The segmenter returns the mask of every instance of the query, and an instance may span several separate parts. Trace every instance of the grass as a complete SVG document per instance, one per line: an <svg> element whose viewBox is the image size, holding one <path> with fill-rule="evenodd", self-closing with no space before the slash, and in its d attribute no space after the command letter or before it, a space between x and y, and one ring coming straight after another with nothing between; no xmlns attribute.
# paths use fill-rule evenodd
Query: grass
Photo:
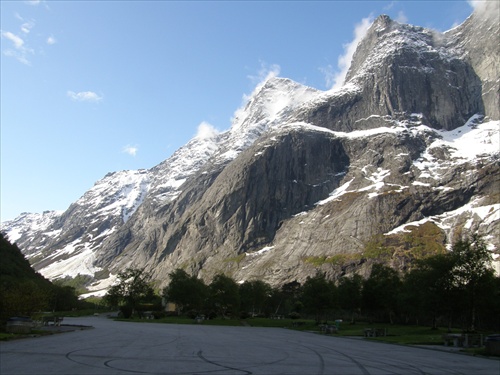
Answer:
<svg viewBox="0 0 500 375"><path fill-rule="evenodd" d="M355 329L353 326L346 326L341 328L339 334L343 336L364 336L364 328L374 328L387 329L387 336L375 337L367 338L370 340L409 345L442 345L443 343L442 335L448 332L448 329L440 329L434 330L428 327L400 325L376 324L358 324ZM453 333L458 333L461 331L457 330Z"/></svg>
<svg viewBox="0 0 500 375"><path fill-rule="evenodd" d="M8 333L0 332L0 341L5 341L10 340L16 337L16 335L11 333Z"/></svg>

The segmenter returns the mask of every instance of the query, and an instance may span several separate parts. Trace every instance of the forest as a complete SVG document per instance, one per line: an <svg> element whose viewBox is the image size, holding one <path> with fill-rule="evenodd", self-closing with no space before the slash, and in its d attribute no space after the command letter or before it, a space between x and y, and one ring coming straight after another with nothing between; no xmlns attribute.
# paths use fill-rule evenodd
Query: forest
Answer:
<svg viewBox="0 0 500 375"><path fill-rule="evenodd" d="M491 254L481 236L474 236L454 243L451 251L416 260L409 271L402 274L385 264L374 264L369 277L364 279L357 275L329 281L322 272L308 278L303 284L292 282L275 289L262 280L252 280L239 283L227 275L219 274L209 284L181 269L177 269L170 273L170 283L160 291L155 291L150 274L140 269L128 269L118 275L120 282L110 289L104 300L111 307L119 308L124 317L139 316L148 309L157 318L165 316L164 306L169 303L176 308L168 314L196 317L212 318L220 317L245 319L258 316L265 317L314 318L318 324L339 319L353 323L360 321L406 324L461 328L464 332L473 332L483 329L500 330L500 279L491 267Z"/></svg>

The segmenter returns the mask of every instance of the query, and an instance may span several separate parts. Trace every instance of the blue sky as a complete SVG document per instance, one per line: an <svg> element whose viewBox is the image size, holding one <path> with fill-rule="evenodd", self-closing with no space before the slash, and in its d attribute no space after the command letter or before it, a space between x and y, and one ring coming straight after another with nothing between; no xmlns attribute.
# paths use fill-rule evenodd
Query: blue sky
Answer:
<svg viewBox="0 0 500 375"><path fill-rule="evenodd" d="M396 20L444 31L464 21L473 10L468 1L199 1L7 1L1 0L1 221L12 219L22 212L41 212L45 210L64 210L108 172L130 169L150 168L164 160L193 137L201 123L207 123L221 131L228 129L234 112L243 105L244 98L270 72L319 89L330 89L343 69L338 59L347 55L353 41L377 15L386 14Z"/></svg>

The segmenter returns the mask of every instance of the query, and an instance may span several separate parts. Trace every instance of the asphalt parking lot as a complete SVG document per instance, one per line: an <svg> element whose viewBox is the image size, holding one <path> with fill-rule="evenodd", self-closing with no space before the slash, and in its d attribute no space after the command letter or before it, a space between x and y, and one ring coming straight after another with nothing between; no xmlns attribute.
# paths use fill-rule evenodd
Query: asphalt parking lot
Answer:
<svg viewBox="0 0 500 375"><path fill-rule="evenodd" d="M66 374L102 374L229 375L258 375L321 375L434 374L500 375L500 361L451 352L371 342L363 340L335 337L284 329L245 327L221 327L201 325L177 325L119 322L101 317L65 318L64 324L93 326L94 328L46 336L9 341L0 343L0 375L21 374Z"/></svg>

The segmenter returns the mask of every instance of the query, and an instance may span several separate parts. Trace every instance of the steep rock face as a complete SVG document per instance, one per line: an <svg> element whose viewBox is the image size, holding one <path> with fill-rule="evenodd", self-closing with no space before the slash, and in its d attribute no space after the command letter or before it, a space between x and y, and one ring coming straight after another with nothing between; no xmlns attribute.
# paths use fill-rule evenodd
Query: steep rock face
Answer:
<svg viewBox="0 0 500 375"><path fill-rule="evenodd" d="M498 238L495 234L499 224L499 208L497 195L493 186L498 179L499 170L498 159L486 159L480 171L475 164L467 162L454 169L453 176L448 175L441 180L431 181L417 163L422 153L432 143L435 135L428 138L410 129L404 129L394 135L389 133L355 138L341 136L340 140L350 162L339 186L324 199L304 206L300 212L283 221L271 242L246 253L244 257L230 261L218 259L213 255L204 266L201 274L209 280L215 273L223 271L231 274L240 281L258 278L280 285L291 280L303 281L317 272L318 267L334 279L347 272L361 272L365 261L353 261L348 271L342 262L319 265L308 260L360 253L373 236L400 228L404 229L408 223L423 223L430 221L438 225L451 243L464 231L477 230L498 248ZM317 136L339 137L318 132Z"/></svg>
<svg viewBox="0 0 500 375"><path fill-rule="evenodd" d="M325 101L322 105L311 109L305 114L304 121L340 131L348 131L381 126L380 122L366 121L371 115L388 116L397 119L407 119L417 113L423 115L423 122L434 128L451 130L463 124L475 113L485 113L481 95L481 81L472 67L459 57L459 52L449 47L445 36L424 28L397 23L386 16L381 16L376 19L359 45L353 57L353 61L346 77L346 85L354 88L340 96L335 96Z"/></svg>
<svg viewBox="0 0 500 375"><path fill-rule="evenodd" d="M461 52L463 59L468 62L482 82L482 97L485 109L484 114L495 120L500 119L500 79L499 75L500 67L500 24L499 20L500 8L500 2L496 1L485 1L479 3L475 12L461 25L451 30L445 34L451 39L451 46Z"/></svg>
<svg viewBox="0 0 500 375"><path fill-rule="evenodd" d="M382 15L377 19L356 51L345 85L340 90L322 92L283 78L272 78L257 87L244 107L236 112L231 129L223 133L211 132L196 137L163 162L149 170L117 172L107 175L63 213L26 214L15 221L3 224L2 229L29 254L30 260L44 275L53 278L87 273L98 281L90 288L106 290L118 272L127 267L146 267L163 286L168 280L168 272L180 267L209 281L216 273L225 272L240 281L258 278L276 285L295 280L301 281L321 269L333 278L349 273L367 274L371 260L359 255L374 237L382 235L398 243L413 228L432 228L444 247L465 233L476 232L483 234L493 252L499 252L500 204L498 190L500 171L499 121L495 121L495 89L500 70L489 54L483 63L476 45L481 45L495 56L494 41L499 32L489 17L479 25L481 15L476 13L461 26L443 35L421 28L397 23ZM394 266L403 269L406 265L393 258Z"/></svg>
<svg viewBox="0 0 500 375"><path fill-rule="evenodd" d="M129 231L139 236L129 241L122 254L123 261L115 259L108 265L112 269L125 267L130 260L141 260L158 279L165 281L165 277L173 268L181 267L208 280L221 271L241 281L257 278L279 285L292 280L303 281L317 271L318 265L307 261L312 258L359 253L375 235L404 229L410 222L417 226L430 221L438 226L450 244L465 232L472 230L482 233L494 249L498 249L499 203L495 187L500 175L498 152L478 154L468 159L454 153L454 144L443 142L441 133L419 124L393 121L393 126L358 132L334 132L304 123L294 123L276 128L261 138L232 162L220 169L205 168L187 182L179 199L164 207L162 214L149 221L142 218L135 221L141 226ZM325 264L320 267L333 278L348 272L362 272L364 262L351 264L350 271L337 264ZM455 132L468 138L474 131L479 138L498 127L498 122L480 132L481 125L472 121ZM153 243L144 240L144 236L157 239ZM498 141L491 149L498 148Z"/></svg>

